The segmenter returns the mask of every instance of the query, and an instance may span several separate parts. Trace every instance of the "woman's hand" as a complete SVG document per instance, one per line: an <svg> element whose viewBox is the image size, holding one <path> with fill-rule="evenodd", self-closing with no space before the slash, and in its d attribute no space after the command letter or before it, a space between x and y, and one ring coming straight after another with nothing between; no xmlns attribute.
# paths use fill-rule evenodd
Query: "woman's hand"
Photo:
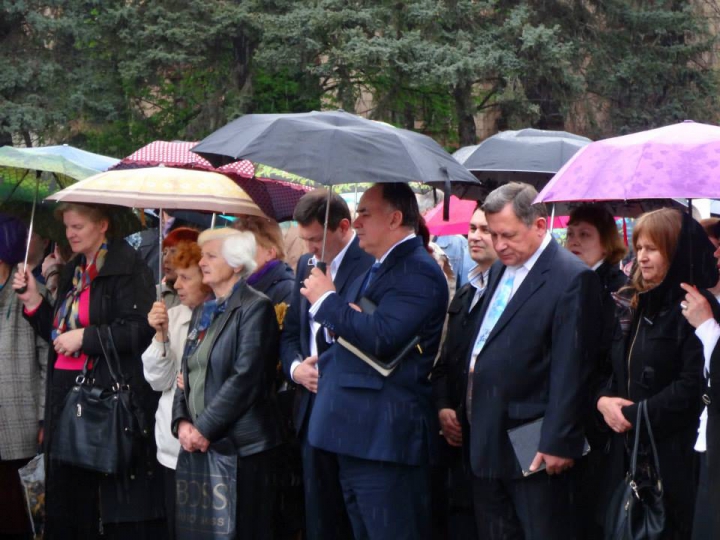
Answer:
<svg viewBox="0 0 720 540"><path fill-rule="evenodd" d="M687 292L685 299L681 302L682 314L695 329L708 320L713 318L712 308L706 298L698 291L696 287L681 282L681 288Z"/></svg>
<svg viewBox="0 0 720 540"><path fill-rule="evenodd" d="M148 316L148 324L156 330L155 340L161 342L166 340L168 333L168 322L169 320L166 307L164 302L154 302Z"/></svg>
<svg viewBox="0 0 720 540"><path fill-rule="evenodd" d="M619 397L601 397L597 402L597 409L603 416L605 422L612 430L618 433L623 433L633 428L631 423L626 420L622 413L622 407L633 405L633 402Z"/></svg>
<svg viewBox="0 0 720 540"><path fill-rule="evenodd" d="M84 328L80 329L70 330L59 335L53 342L54 349L59 354L70 356L81 350L84 332Z"/></svg>
<svg viewBox="0 0 720 540"><path fill-rule="evenodd" d="M193 452L197 451L206 452L210 443L188 420L181 420L178 427L178 438L181 445L186 452Z"/></svg>
<svg viewBox="0 0 720 540"><path fill-rule="evenodd" d="M28 271L18 270L13 277L12 288L16 291L19 300L23 303L26 310L31 312L37 308L42 301L42 297L39 293L37 283L32 273ZM24 287L26 289L22 294L17 292L18 290L22 290Z"/></svg>
<svg viewBox="0 0 720 540"><path fill-rule="evenodd" d="M180 390L184 390L184 382L183 373L179 371L176 378L177 386Z"/></svg>

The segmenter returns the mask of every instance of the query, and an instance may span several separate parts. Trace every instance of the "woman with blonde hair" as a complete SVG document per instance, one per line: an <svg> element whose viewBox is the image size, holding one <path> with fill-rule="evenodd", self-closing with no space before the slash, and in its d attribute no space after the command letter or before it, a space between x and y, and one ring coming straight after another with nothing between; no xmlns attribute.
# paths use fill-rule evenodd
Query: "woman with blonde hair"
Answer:
<svg viewBox="0 0 720 540"><path fill-rule="evenodd" d="M714 249L700 225L689 216L672 209L661 209L644 215L634 224L633 241L637 263L629 286L621 290L617 297L625 311L620 313L611 349L612 377L607 386L597 395L596 407L622 447L631 450L639 401L645 401L656 444L660 471L654 471L652 452L643 433L640 441L644 443L639 456L639 468L650 476L658 474L662 477L666 523L662 538L685 539L690 537L693 517L695 485L695 454L693 450L701 405L703 354L702 345L693 328L683 317L681 302L685 294L679 284L691 283L700 288L712 287L717 281L718 275L713 256ZM615 479L619 484L628 466L627 452L614 467Z"/></svg>
<svg viewBox="0 0 720 540"><path fill-rule="evenodd" d="M24 305L24 315L38 334L50 344L47 368L47 385L44 430L44 446L46 457L46 521L45 538L124 538L138 540L163 537L162 484L155 455L156 447L153 437L139 439L129 469L123 474L108 475L81 468L56 459L54 444L58 424L67 395L72 389L86 362L103 357L101 328L107 326L118 352L120 368L131 385L135 401L152 430L152 418L157 408L158 396L143 379L141 355L150 343L153 333L145 318L155 296L152 273L140 256L122 239L112 240L112 218L106 205L61 203L55 211L64 224L69 245L76 256L66 264L60 277L56 300L52 303L41 294L32 273L17 271L13 281L13 289L26 289L17 296ZM112 379L106 362L98 362L94 374L98 387L110 388Z"/></svg>

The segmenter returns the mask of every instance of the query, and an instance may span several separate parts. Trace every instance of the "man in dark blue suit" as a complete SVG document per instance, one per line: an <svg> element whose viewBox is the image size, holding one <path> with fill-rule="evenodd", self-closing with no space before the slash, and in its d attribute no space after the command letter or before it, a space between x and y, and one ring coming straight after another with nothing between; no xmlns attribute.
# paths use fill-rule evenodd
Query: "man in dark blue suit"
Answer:
<svg viewBox="0 0 720 540"><path fill-rule="evenodd" d="M376 184L362 195L354 225L362 248L377 260L372 268L343 295L337 294L332 282L318 270L313 270L301 292L312 305L310 311L316 321L360 351L382 360L393 358L417 336L420 342L403 356L394 371L385 376L338 342L319 358L320 383L309 426L309 444L336 454L344 498L356 539L422 540L430 536L429 462L433 456L438 429L429 376L438 349L448 298L448 286L442 271L427 251L420 236L421 220L414 194L407 184ZM367 300L376 306L370 313ZM367 312L362 312L357 304L362 304Z"/></svg>
<svg viewBox="0 0 720 540"><path fill-rule="evenodd" d="M549 540L578 538L572 465L582 456L584 444L583 417L588 391L588 378L598 343L601 317L600 284L595 272L555 242L547 231L545 205L533 205L536 191L527 184L509 183L493 191L482 205L499 260L491 267L489 284L483 300L482 316L474 332L468 332L471 343L466 365L467 387L464 419L470 433L462 433L474 475L473 490L476 522L480 538L504 540ZM524 478L507 431L541 418L545 419L531 464L522 463L524 469L537 472Z"/></svg>
<svg viewBox="0 0 720 540"><path fill-rule="evenodd" d="M319 324L314 324L308 313L310 304L300 293L302 282L309 274L314 262L322 259L323 229L328 198L326 190L315 190L302 197L295 208L294 218L298 223L299 235L305 242L309 251L299 259L294 290L281 337L280 350L281 360L286 376L297 384L293 415L294 424L301 447L305 499L306 537L310 540L343 540L352 538L352 532L345 508L338 476L337 461L334 454L311 447L307 441L308 422L315 398L318 380L317 358L330 346ZM363 275L372 264L374 258L362 250L350 225L350 212L346 203L338 194L332 194L330 204L324 262L337 290L342 294L358 276Z"/></svg>

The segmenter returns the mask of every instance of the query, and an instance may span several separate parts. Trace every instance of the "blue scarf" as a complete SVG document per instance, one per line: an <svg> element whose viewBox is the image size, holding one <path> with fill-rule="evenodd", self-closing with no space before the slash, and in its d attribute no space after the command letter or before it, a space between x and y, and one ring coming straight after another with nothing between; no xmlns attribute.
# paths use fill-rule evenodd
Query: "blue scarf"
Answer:
<svg viewBox="0 0 720 540"><path fill-rule="evenodd" d="M224 297L220 298L213 298L208 300L203 303L201 313L193 329L189 332L185 348L185 355L187 355L201 343L207 333L208 329L216 318L226 311L227 303L229 299L237 290L244 280L240 279L234 285L230 293Z"/></svg>

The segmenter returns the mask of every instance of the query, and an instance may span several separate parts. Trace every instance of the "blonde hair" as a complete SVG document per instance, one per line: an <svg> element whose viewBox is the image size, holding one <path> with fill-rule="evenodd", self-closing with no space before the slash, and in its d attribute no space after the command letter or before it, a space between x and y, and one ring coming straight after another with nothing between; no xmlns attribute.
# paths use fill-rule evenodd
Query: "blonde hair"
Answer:
<svg viewBox="0 0 720 540"><path fill-rule="evenodd" d="M245 231L240 231L230 228L218 228L203 231L199 236L197 242L199 246L203 246L206 242L214 240L221 240L221 253L228 265L234 269L242 267L241 277L245 278L254 272L257 266L255 261L256 249L256 242L253 234Z"/></svg>
<svg viewBox="0 0 720 540"><path fill-rule="evenodd" d="M284 242L281 229L277 222L269 218L257 216L238 216L236 220L232 223L231 227L240 231L247 231L253 233L256 239L256 243L266 249L270 249L274 248L276 252L276 259L283 261L285 260L285 251Z"/></svg>

